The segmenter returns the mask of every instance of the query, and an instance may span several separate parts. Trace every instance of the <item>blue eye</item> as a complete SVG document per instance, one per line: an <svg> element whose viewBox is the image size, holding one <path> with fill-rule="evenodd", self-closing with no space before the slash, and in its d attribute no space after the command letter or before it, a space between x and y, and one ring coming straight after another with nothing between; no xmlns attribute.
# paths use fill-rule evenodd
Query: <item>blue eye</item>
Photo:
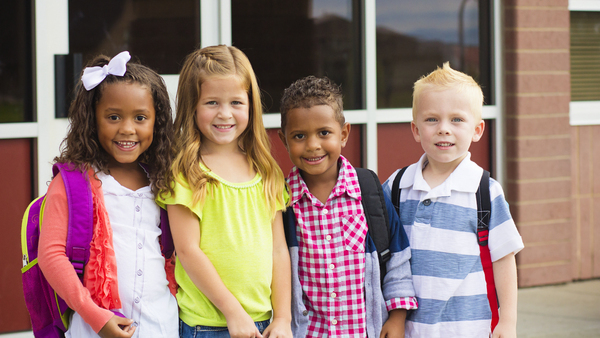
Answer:
<svg viewBox="0 0 600 338"><path fill-rule="evenodd" d="M428 122L435 122L438 120L435 118L426 118L425 121Z"/></svg>
<svg viewBox="0 0 600 338"><path fill-rule="evenodd" d="M457 118L453 118L452 121L453 122L462 122L463 120L463 119L456 117Z"/></svg>

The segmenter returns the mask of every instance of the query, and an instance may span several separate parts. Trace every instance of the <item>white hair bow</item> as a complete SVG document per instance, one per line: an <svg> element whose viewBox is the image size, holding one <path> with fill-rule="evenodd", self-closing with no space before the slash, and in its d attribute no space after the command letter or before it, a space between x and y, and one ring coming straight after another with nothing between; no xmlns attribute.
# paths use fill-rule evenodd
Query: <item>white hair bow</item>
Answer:
<svg viewBox="0 0 600 338"><path fill-rule="evenodd" d="M89 91L94 88L104 80L108 74L119 76L123 76L126 71L126 64L130 59L131 57L128 51L123 51L112 58L108 64L101 67L100 66L88 67L85 68L81 79L84 86L87 91Z"/></svg>

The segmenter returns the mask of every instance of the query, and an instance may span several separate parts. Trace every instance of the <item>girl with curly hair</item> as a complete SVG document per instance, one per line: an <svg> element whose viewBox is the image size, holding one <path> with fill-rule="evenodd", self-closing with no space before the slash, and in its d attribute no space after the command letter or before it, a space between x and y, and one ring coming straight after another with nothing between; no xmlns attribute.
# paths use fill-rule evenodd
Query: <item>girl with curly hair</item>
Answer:
<svg viewBox="0 0 600 338"><path fill-rule="evenodd" d="M171 171L173 126L170 103L164 81L157 73L145 66L131 62L129 52L123 52L111 59L101 55L92 60L84 71L69 111L70 128L61 146L61 153L54 162L68 163L70 168L87 174L92 192L93 216L93 235L89 251L90 261L85 265L83 285L66 255L66 246L69 210L64 183L59 173L49 185L40 235L39 266L52 287L73 311L66 337L178 337L178 307L168 281L170 257L163 258L159 244L160 228L160 210L154 198L162 193L172 193L172 176Z"/></svg>
<svg viewBox="0 0 600 338"><path fill-rule="evenodd" d="M282 211L286 206L285 184L282 172L270 153L270 144L262 119L262 107L259 87L250 63L245 54L235 47L221 45L202 48L190 54L185 61L180 75L177 95L176 138L176 156L173 167L175 179L175 194L159 200L167 205L177 256L175 275L179 287L177 297L180 308L180 337L264 337L291 337L291 292L290 261L282 224Z"/></svg>

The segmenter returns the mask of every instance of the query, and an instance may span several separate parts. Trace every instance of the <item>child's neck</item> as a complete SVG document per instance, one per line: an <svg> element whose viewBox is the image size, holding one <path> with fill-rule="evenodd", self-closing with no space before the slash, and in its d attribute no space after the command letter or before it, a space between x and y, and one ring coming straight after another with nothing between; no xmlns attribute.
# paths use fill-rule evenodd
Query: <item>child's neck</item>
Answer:
<svg viewBox="0 0 600 338"><path fill-rule="evenodd" d="M335 173L335 176L331 175L309 175L302 171L300 173L310 192L315 197L325 205L333 189L337 183L338 176L339 172L339 163L338 165L338 169Z"/></svg>
<svg viewBox="0 0 600 338"><path fill-rule="evenodd" d="M111 176L122 186L134 191L149 185L149 180L145 172L141 167L138 162L126 163L125 164L114 161L110 161L108 165L108 171Z"/></svg>
<svg viewBox="0 0 600 338"><path fill-rule="evenodd" d="M441 163L429 161L426 166L422 170L422 174L424 179L427 183L431 189L433 189L441 184L446 181L446 180L458 166L462 160L449 163Z"/></svg>
<svg viewBox="0 0 600 338"><path fill-rule="evenodd" d="M236 183L242 183L250 181L255 177L256 173L248 161L247 156L238 146L228 151L223 151L222 147L219 151L212 151L208 149L201 148L201 161L213 172L220 177L229 182Z"/></svg>

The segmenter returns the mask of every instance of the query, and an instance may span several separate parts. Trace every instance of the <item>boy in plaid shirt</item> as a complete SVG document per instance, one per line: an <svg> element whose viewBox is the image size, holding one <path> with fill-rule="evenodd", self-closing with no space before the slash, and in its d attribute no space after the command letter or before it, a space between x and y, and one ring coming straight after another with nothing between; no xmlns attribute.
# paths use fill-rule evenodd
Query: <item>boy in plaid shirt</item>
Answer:
<svg viewBox="0 0 600 338"><path fill-rule="evenodd" d="M292 264L292 330L295 337L404 337L404 325L407 311L417 307L409 263L410 253L407 237L391 202L385 198L391 233L390 244L391 258L387 264L387 272L381 285L377 250L369 234L365 216L361 203L360 187L355 169L341 154L350 133L350 125L344 120L341 89L328 79L310 76L297 81L285 90L281 104L281 130L279 134L295 167L291 171L287 180L290 187L290 202L297 220L295 229L290 229L295 238L288 239Z"/></svg>

